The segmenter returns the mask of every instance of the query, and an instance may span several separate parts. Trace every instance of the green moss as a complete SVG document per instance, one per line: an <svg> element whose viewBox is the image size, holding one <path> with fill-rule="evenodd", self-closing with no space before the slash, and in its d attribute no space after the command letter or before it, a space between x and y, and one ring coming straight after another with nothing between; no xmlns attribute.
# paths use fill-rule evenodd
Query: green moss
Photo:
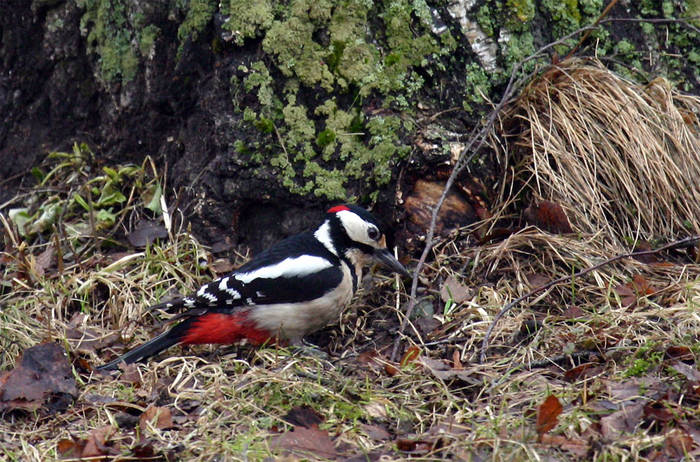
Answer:
<svg viewBox="0 0 700 462"><path fill-rule="evenodd" d="M130 18L128 9L125 1L113 0L76 0L76 4L85 11L80 21L81 33L86 36L88 51L99 55L101 74L103 79L108 82L119 80L127 82L134 78L138 69L140 51L138 34L134 30L140 29L139 17ZM146 34L147 40L151 41L154 37L154 33L157 29L149 28Z"/></svg>
<svg viewBox="0 0 700 462"><path fill-rule="evenodd" d="M272 4L270 0L229 0L231 1L221 3L222 14L227 15L228 19L224 26L224 28L232 32L235 43L239 45L243 44L244 39L257 36L269 28L272 23L273 17Z"/></svg>
<svg viewBox="0 0 700 462"><path fill-rule="evenodd" d="M180 25L178 29L178 38L180 42L180 47L178 51L178 55L181 53L183 44L188 40L196 41L199 35L209 23L215 12L217 3L216 0L189 0L186 10L186 15L184 20Z"/></svg>

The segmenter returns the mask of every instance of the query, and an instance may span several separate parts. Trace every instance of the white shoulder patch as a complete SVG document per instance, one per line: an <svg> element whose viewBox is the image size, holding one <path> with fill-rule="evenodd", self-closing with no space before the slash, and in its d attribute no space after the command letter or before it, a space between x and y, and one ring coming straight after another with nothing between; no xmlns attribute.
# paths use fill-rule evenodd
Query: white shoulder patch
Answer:
<svg viewBox="0 0 700 462"><path fill-rule="evenodd" d="M320 242L332 253L337 256L337 253L334 247L332 239L330 235L330 224L328 219L314 232L314 237Z"/></svg>
<svg viewBox="0 0 700 462"><path fill-rule="evenodd" d="M257 269L249 272L234 275L233 277L242 283L246 284L256 279L273 279L283 277L288 278L298 276L305 276L332 267L331 262L324 258L316 256L306 255L293 258L288 258L276 264Z"/></svg>

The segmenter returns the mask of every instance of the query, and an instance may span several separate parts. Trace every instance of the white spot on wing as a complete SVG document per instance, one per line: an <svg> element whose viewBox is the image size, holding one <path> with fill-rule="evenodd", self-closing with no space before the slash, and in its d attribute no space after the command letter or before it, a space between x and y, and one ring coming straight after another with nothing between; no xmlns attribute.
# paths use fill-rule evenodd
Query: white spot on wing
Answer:
<svg viewBox="0 0 700 462"><path fill-rule="evenodd" d="M285 278L304 276L318 272L331 267L331 262L324 258L310 255L303 255L295 258L288 258L276 264L264 267L248 272L235 275L234 277L243 284L247 284L256 279L273 279L282 277Z"/></svg>
<svg viewBox="0 0 700 462"><path fill-rule="evenodd" d="M208 293L204 292L206 293L201 294L201 297L208 299L211 303L215 303L219 300L218 299L215 295Z"/></svg>
<svg viewBox="0 0 700 462"><path fill-rule="evenodd" d="M232 298L232 300L236 300L241 298L241 297L240 293L236 290L232 288L228 287L228 285L229 277L224 277L221 281L219 285L219 291L224 292L224 291L228 293Z"/></svg>
<svg viewBox="0 0 700 462"><path fill-rule="evenodd" d="M337 256L337 253L334 247L332 239L330 235L330 224L328 219L314 232L314 237L319 241L332 253Z"/></svg>

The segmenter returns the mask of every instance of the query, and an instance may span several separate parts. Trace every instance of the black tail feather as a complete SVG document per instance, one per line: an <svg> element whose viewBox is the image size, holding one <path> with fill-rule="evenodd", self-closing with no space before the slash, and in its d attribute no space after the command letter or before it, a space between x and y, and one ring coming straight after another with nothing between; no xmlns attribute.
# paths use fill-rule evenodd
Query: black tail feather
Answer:
<svg viewBox="0 0 700 462"><path fill-rule="evenodd" d="M95 368L100 371L107 370L116 370L122 362L129 364L145 360L159 353L164 350L181 342L192 322L193 318L190 318L183 321L162 334L143 344L131 350L108 363Z"/></svg>

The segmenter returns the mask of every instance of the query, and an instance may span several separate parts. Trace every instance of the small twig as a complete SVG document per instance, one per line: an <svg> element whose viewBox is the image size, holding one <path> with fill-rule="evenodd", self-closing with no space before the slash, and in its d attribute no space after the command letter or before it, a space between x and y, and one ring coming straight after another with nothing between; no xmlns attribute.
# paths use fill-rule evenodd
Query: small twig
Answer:
<svg viewBox="0 0 700 462"><path fill-rule="evenodd" d="M500 101L492 110L482 125L476 125L470 134L468 143L462 151L447 181L440 197L432 212L430 224L425 239L425 246L415 269L412 282L409 303L394 343L390 361L396 361L401 340L404 331L417 302L416 295L419 276L429 253L432 248L438 214L456 177L479 151L501 112L511 101L517 90L534 76L534 72L519 79L517 77L523 66L530 61L543 56L543 53L553 47L563 43L581 33L593 28L589 26L580 29L542 47L534 53L516 64L513 68L506 88Z"/></svg>
<svg viewBox="0 0 700 462"><path fill-rule="evenodd" d="M479 360L482 364L486 359L486 353L489 347L489 341L493 330L498 322L505 314L522 301L538 293L551 288L556 285L585 275L604 266L626 258L643 256L656 254L669 249L686 246L696 241L700 240L700 235L696 235L669 243L657 249L632 252L615 256L593 266L584 269L573 274L561 277L534 289L509 303L497 314L488 328L482 343Z"/></svg>

